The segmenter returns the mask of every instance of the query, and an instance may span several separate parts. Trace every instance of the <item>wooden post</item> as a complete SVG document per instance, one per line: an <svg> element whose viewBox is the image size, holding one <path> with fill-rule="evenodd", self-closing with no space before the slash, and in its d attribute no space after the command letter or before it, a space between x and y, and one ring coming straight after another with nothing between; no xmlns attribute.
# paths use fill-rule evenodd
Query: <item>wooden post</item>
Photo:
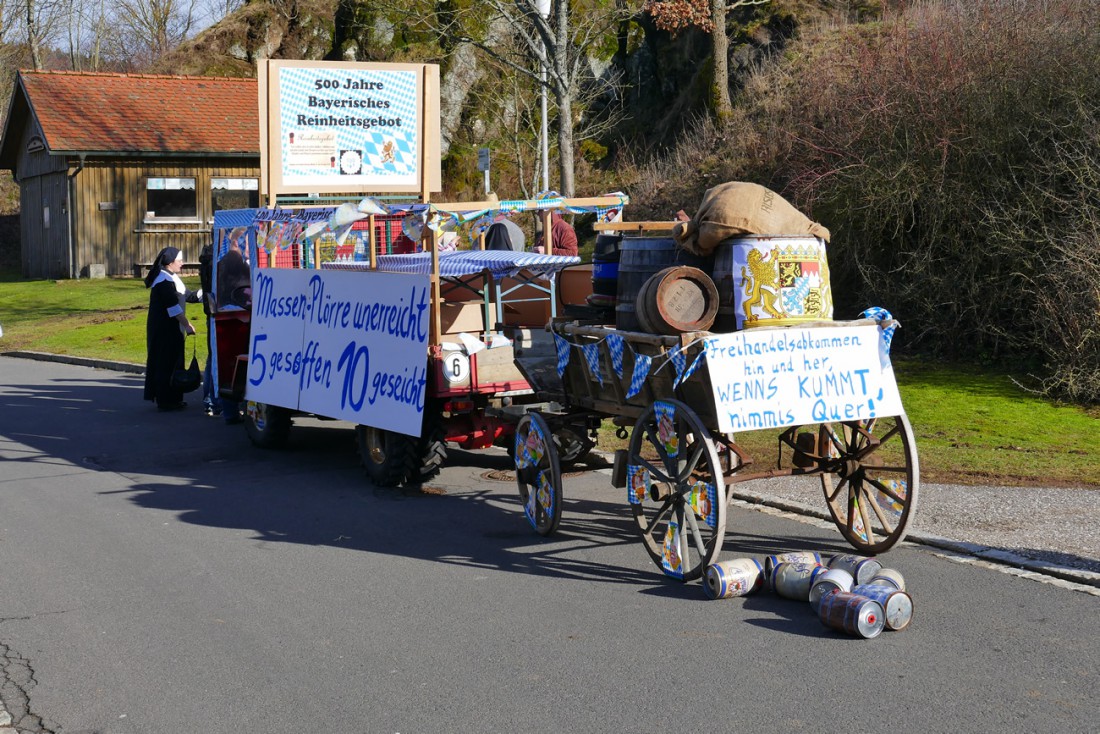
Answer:
<svg viewBox="0 0 1100 734"><path fill-rule="evenodd" d="M376 260L377 240L375 225L375 215L371 214L368 218L368 223L369 229L368 238L369 254L368 256L369 266L372 270L376 268L377 264Z"/></svg>

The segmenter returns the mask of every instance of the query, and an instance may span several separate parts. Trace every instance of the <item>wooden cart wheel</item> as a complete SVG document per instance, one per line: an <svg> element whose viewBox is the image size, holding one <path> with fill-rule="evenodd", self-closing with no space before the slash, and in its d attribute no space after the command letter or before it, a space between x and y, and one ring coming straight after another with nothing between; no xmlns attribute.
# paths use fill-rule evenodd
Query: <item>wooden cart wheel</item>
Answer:
<svg viewBox="0 0 1100 734"><path fill-rule="evenodd" d="M631 437L627 462L627 492L632 512L647 551L656 564L669 576L686 581L699 578L721 551L726 524L726 490L715 445L698 416L687 405L675 400L664 400L652 404L636 423Z"/></svg>
<svg viewBox="0 0 1100 734"><path fill-rule="evenodd" d="M821 482L830 514L846 540L860 552L872 554L886 551L905 537L919 499L919 466L913 433L905 414L895 417L882 417L854 422L821 424L818 441L819 455L823 457Z"/></svg>
<svg viewBox="0 0 1100 734"><path fill-rule="evenodd" d="M558 454L551 431L544 418L537 413L528 413L520 419L515 433L514 456L518 489L527 519L540 535L547 536L555 532L561 520L561 506L562 484Z"/></svg>

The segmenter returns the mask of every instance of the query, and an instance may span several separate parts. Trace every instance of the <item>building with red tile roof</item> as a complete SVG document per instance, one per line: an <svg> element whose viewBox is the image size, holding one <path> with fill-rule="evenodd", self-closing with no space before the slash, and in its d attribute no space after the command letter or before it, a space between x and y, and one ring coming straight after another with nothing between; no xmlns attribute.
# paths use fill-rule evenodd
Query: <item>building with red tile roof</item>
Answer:
<svg viewBox="0 0 1100 734"><path fill-rule="evenodd" d="M208 237L214 210L258 205L260 152L256 79L106 73L21 71L17 77L0 141L0 168L10 169L20 186L23 276L53 278L131 274L137 264L150 262L163 246L183 248L187 260L194 261Z"/></svg>

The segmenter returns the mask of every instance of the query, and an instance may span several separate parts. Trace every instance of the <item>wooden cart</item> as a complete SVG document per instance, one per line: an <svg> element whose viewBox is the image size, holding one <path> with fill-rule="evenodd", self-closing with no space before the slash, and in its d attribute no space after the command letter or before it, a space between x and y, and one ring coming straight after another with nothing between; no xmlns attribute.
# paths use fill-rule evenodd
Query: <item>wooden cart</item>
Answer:
<svg viewBox="0 0 1100 734"><path fill-rule="evenodd" d="M726 524L726 508L736 483L771 476L818 475L830 514L845 539L858 551L869 555L885 551L904 538L919 497L919 469L914 437L905 413L836 419L781 428L775 468L751 471L753 460L735 442L734 433L721 431L709 361L701 355L713 334L702 332L670 336L622 332L610 328L560 320L548 325L562 358L550 366L519 351L516 362L545 397L566 406L563 413L530 412L520 420L515 439L515 461L518 489L529 521L540 535L553 534L561 519L562 481L559 433L563 420L575 426L587 419L611 419L619 426L622 439L631 426L629 447L616 453L612 485L626 489L632 515L649 555L666 574L685 581L698 578L721 552ZM827 323L819 326L882 326L871 320ZM771 327L777 336L785 330Z"/></svg>

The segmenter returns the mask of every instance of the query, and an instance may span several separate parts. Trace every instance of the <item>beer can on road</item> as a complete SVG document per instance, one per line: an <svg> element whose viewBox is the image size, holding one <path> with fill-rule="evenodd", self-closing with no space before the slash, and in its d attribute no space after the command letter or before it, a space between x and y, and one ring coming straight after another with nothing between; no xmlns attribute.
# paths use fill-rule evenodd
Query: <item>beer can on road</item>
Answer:
<svg viewBox="0 0 1100 734"><path fill-rule="evenodd" d="M707 567L704 577L704 589L710 598L717 599L748 595L760 589L763 584L763 568L758 560L751 558L742 558L718 562Z"/></svg>
<svg viewBox="0 0 1100 734"><path fill-rule="evenodd" d="M832 591L850 591L854 584L854 580L849 572L839 569L829 569L817 575L811 586L808 599L812 608L816 613L821 597Z"/></svg>
<svg viewBox="0 0 1100 734"><path fill-rule="evenodd" d="M781 554L767 556L764 560L764 578L771 586L773 574L777 566L783 563L791 563L803 566L814 567L822 564L822 559L820 553L814 552L790 552Z"/></svg>
<svg viewBox="0 0 1100 734"><path fill-rule="evenodd" d="M882 569L881 563L872 558L851 554L833 555L828 564L830 568L839 568L849 572L855 580L856 584L866 584Z"/></svg>
<svg viewBox="0 0 1100 734"><path fill-rule="evenodd" d="M819 617L826 626L852 635L870 639L876 637L882 632L885 623L883 607L874 600L848 592L834 591L821 597L818 610Z"/></svg>
<svg viewBox="0 0 1100 734"><path fill-rule="evenodd" d="M885 618L885 627L890 630L901 630L907 627L911 621L913 610L912 600L909 594L903 591L895 590L887 586L867 584L854 586L851 593L864 596L877 602L883 607Z"/></svg>
<svg viewBox="0 0 1100 734"><path fill-rule="evenodd" d="M905 591L905 582L903 576L896 570L889 568L883 568L867 583L871 584L889 586L899 591Z"/></svg>
<svg viewBox="0 0 1100 734"><path fill-rule="evenodd" d="M774 568L772 579L772 588L779 595L786 598L803 601L808 600L811 587L815 578L826 570L824 566L818 565L812 566L794 562L782 562Z"/></svg>

